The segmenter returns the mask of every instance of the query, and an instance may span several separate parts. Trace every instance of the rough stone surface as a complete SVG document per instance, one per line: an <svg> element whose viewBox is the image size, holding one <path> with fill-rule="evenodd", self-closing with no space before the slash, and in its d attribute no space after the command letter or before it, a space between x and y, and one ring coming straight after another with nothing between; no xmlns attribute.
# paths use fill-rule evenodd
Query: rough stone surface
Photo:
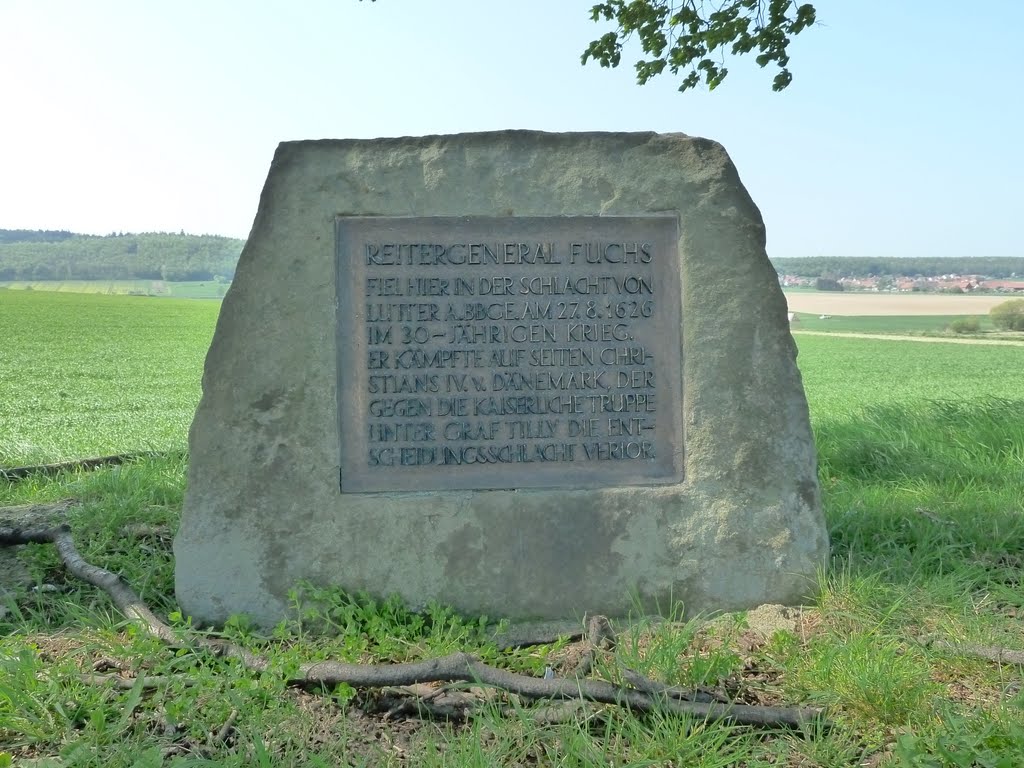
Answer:
<svg viewBox="0 0 1024 768"><path fill-rule="evenodd" d="M219 622L238 612L270 625L286 615L288 590L304 579L383 595L397 592L415 607L436 599L467 612L517 619L580 619L585 612L617 616L684 603L687 613L745 609L765 603L795 603L807 596L828 550L816 476L816 456L783 295L765 252L765 226L724 149L713 141L676 134L553 134L513 131L433 137L282 143L274 157L251 234L223 306L205 368L202 399L191 430L189 487L175 548L177 595L184 610L201 621ZM679 213L682 306L683 412L686 448L684 480L680 484L579 490L484 490L340 494L336 340L335 218L338 214L408 216L640 215L666 212Z"/></svg>

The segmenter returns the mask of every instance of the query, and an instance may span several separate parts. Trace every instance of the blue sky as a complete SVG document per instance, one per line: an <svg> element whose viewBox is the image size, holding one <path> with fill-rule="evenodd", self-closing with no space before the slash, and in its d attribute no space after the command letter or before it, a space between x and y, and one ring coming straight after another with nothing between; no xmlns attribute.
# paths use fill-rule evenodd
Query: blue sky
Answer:
<svg viewBox="0 0 1024 768"><path fill-rule="evenodd" d="M412 135L519 128L559 131L664 131L706 136L725 145L765 219L771 256L1024 256L1024 60L1019 35L1024 23L1024 1L995 0L982 4L951 0L819 0L819 25L801 35L791 48L794 83L780 95L769 89L773 72L744 59L731 61L729 77L717 91L678 93L666 75L641 88L635 84L630 60L616 71L579 63L581 51L607 28L589 21L590 0L378 0L297 0L148 3L126 0L0 1L0 227L61 229L100 234L116 231L184 231L246 237L275 146L284 140Z"/></svg>

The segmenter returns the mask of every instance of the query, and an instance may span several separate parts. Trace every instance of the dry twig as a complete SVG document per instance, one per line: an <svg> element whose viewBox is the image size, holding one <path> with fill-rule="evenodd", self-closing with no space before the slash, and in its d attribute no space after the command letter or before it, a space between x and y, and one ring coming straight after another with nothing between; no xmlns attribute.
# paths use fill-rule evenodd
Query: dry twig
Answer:
<svg viewBox="0 0 1024 768"><path fill-rule="evenodd" d="M238 719L240 712L236 709L232 709L227 719L219 730L215 734L211 734L211 738L208 744L211 749L215 749L218 745L226 743L227 738Z"/></svg>

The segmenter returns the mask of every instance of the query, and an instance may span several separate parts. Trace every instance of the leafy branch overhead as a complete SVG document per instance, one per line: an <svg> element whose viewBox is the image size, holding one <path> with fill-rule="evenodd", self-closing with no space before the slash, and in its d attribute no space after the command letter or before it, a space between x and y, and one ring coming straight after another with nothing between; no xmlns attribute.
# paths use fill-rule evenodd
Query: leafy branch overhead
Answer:
<svg viewBox="0 0 1024 768"><path fill-rule="evenodd" d="M610 0L592 6L591 20L615 22L617 28L592 41L582 56L583 65L592 59L604 67L617 67L620 63L624 45L636 34L646 57L635 62L638 83L642 85L666 70L675 75L685 72L678 90L682 92L704 83L712 90L722 83L729 71L724 65L726 51L736 56L757 51L755 60L762 68L774 63L779 69L773 80L772 90L781 91L791 83L788 48L791 38L815 23L816 11L812 4L798 4L791 0L685 0Z"/></svg>

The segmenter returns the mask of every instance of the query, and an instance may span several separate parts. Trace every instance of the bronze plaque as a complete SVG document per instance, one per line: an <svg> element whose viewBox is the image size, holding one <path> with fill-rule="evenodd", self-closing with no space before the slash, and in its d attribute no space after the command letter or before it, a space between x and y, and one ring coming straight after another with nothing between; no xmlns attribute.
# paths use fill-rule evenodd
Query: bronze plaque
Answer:
<svg viewBox="0 0 1024 768"><path fill-rule="evenodd" d="M676 483L683 478L681 322L677 216L651 216L499 217L338 217L336 222L338 317L337 330L342 492L421 491L466 489L575 488Z"/></svg>

